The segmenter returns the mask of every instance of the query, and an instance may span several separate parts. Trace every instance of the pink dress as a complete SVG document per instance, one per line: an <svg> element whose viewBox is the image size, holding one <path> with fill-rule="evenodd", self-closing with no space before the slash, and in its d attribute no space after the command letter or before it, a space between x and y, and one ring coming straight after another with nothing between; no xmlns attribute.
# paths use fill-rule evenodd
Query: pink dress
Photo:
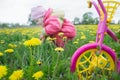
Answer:
<svg viewBox="0 0 120 80"><path fill-rule="evenodd" d="M43 21L46 34L53 38L56 38L56 41L53 42L59 47L64 47L65 43L65 42L63 39L64 36L65 37L67 37L67 40L69 40L73 39L76 35L76 31L74 25L69 21L65 19L63 20L62 27L59 21L57 16L51 16L52 12L52 9L48 9L48 12L47 10L44 16L44 20ZM63 38L62 36L57 35L61 32L64 33Z"/></svg>

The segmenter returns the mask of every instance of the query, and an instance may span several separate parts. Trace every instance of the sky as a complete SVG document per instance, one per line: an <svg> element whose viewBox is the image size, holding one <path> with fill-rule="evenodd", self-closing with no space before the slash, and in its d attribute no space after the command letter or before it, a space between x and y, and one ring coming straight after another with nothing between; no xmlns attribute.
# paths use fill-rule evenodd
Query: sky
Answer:
<svg viewBox="0 0 120 80"><path fill-rule="evenodd" d="M69 19L71 22L74 18L75 17L79 17L81 19L83 14L86 12L93 12L93 17L98 17L97 13L94 8L95 7L89 8L87 6L87 0L0 0L0 22L3 23L1 22L12 23L27 24L28 24L28 17L31 11L31 8L39 5L43 6L46 9L51 8L55 9L59 9L64 10L65 14L65 18ZM116 13L115 17L114 18L115 20L119 20L120 18L120 7L119 9Z"/></svg>

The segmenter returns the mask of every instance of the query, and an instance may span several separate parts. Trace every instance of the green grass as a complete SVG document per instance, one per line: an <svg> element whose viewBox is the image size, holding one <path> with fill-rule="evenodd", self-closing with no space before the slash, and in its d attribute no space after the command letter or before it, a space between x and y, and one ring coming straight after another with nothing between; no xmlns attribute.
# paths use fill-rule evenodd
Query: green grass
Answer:
<svg viewBox="0 0 120 80"><path fill-rule="evenodd" d="M32 47L27 47L23 44L24 42L25 41L30 39L34 37L39 38L39 35L41 31L39 27L31 28L23 28L7 29L7 28L3 30L4 29L0 29L0 52L1 52L5 55L1 56L0 57L0 65L4 65L7 66L8 70L7 71L7 75L2 78L1 80L8 80L9 76L16 70L22 69L24 73L23 78L22 80L33 80L32 76L35 72L40 71L41 71L45 74L44 75L40 80L77 80L78 78L76 72L75 73L71 73L70 70L70 60L73 54L77 49L78 48L83 45L89 43L89 41L95 41L96 31L97 28L96 25L78 25L80 26L76 26L77 34L77 36L71 41L69 41L65 48L63 52L59 52L61 53L55 51L56 46L53 45L55 44L48 42L50 41L46 41L42 44L38 46ZM114 42L107 34L104 41L105 44L109 46L116 51L118 58L120 58L120 44ZM120 33L117 32L120 27L120 25L113 25L109 27L116 33L118 37L120 37ZM99 76L95 75L93 80L108 80L109 78L105 75ZM113 78L115 78L110 80L114 80L120 79L120 78L117 73L113 73ZM5 50L10 48L14 49L14 52L10 54L11 53L5 53ZM17 45L18 46L14 48L7 45L11 44L9 43ZM41 65L36 64L36 63L38 60L42 62ZM81 39L81 36L85 36L87 38L85 39ZM77 44L73 44L76 40L79 43ZM96 72L97 74L97 69ZM117 76L117 79L116 78Z"/></svg>

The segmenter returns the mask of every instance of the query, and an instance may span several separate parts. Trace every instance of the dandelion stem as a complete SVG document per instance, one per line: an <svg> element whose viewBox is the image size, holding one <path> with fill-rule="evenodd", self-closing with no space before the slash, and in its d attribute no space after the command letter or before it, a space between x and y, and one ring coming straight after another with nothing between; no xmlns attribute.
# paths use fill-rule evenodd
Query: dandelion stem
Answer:
<svg viewBox="0 0 120 80"><path fill-rule="evenodd" d="M62 53L58 53L57 60L56 59L56 64L53 71L53 80L55 78L57 70L58 65L60 58L60 54Z"/></svg>
<svg viewBox="0 0 120 80"><path fill-rule="evenodd" d="M33 64L33 57L32 52L32 48L30 46L30 66L34 65Z"/></svg>

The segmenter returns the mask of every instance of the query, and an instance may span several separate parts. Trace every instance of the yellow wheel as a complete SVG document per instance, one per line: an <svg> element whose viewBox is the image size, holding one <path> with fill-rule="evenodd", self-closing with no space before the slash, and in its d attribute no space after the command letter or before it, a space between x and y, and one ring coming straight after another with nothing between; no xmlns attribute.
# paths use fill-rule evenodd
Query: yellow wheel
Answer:
<svg viewBox="0 0 120 80"><path fill-rule="evenodd" d="M78 75L79 79L82 80L87 80L91 79L94 75L94 74L98 73L97 74L101 75L106 73L107 70L108 73L106 74L110 73L110 72L115 70L115 64L113 58L104 50L102 50L98 55L97 51L99 50L95 49L89 49L87 50L82 53L81 54L78 58L76 64L76 68Z"/></svg>

